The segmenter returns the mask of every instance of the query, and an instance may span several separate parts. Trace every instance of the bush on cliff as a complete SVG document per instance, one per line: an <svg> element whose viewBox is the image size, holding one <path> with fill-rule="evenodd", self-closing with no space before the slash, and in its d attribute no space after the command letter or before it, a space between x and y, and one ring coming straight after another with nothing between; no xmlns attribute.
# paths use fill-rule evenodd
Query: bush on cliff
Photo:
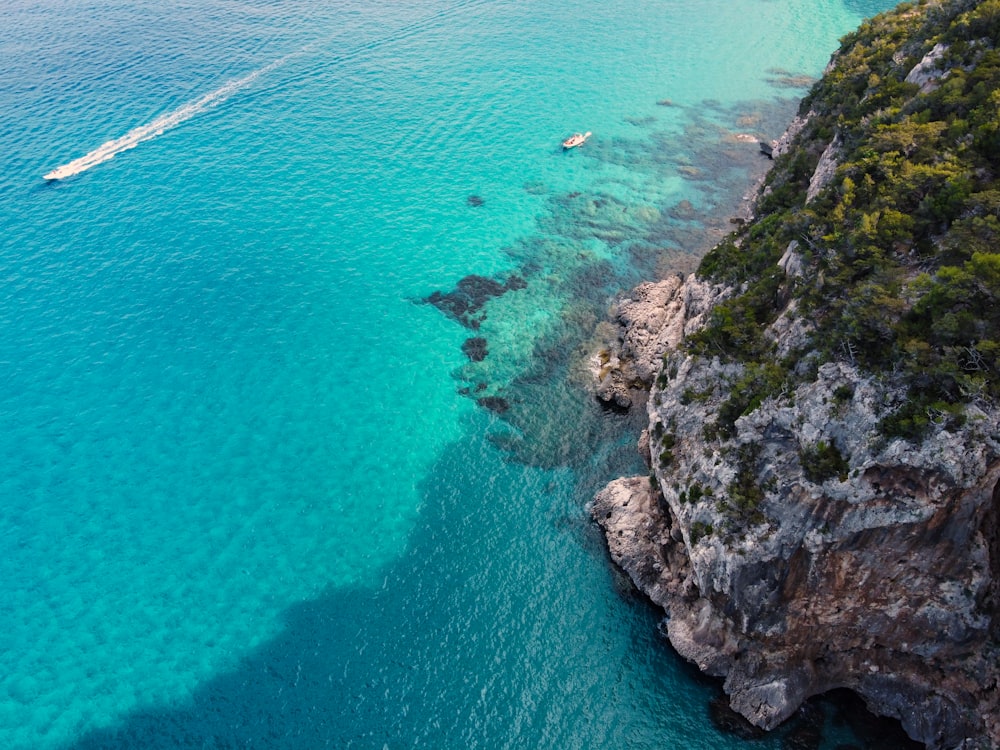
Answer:
<svg viewBox="0 0 1000 750"><path fill-rule="evenodd" d="M802 447L799 452L799 457L805 476L812 482L821 483L836 476L840 481L846 481L848 474L849 464L835 444L819 441L816 445Z"/></svg>
<svg viewBox="0 0 1000 750"><path fill-rule="evenodd" d="M1000 397L1000 50L1000 0L906 3L865 23L845 38L831 68L804 100L800 113L812 115L790 151L776 159L758 206L759 217L707 254L698 274L742 290L712 312L706 327L687 341L689 352L747 363L750 372L780 365L786 373L767 377L769 383L792 383L794 361L776 365L763 330L793 298L814 327L812 347L824 361L843 359L895 381L908 393L881 423L885 435L919 439L932 425L955 426L966 404L995 405ZM819 158L836 135L838 146L837 169L824 189L806 205L806 191ZM793 239L801 246L806 274L792 285L775 264ZM745 413L755 400L742 396L728 408ZM906 78L916 68L930 81L921 93L920 77ZM724 429L734 417L728 413L719 423Z"/></svg>

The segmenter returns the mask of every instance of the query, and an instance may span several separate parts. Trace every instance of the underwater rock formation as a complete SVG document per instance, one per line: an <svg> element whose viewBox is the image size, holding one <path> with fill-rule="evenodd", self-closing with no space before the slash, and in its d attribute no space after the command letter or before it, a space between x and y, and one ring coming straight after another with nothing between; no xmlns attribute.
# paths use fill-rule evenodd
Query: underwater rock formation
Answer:
<svg viewBox="0 0 1000 750"><path fill-rule="evenodd" d="M515 291L526 287L526 281L521 277L513 273L504 283L492 278L472 274L462 278L451 292L435 291L424 300L468 328L477 330L485 318L484 307L489 300L502 295L509 291Z"/></svg>
<svg viewBox="0 0 1000 750"><path fill-rule="evenodd" d="M473 362L482 362L488 354L488 341L483 337L474 337L466 340L462 345L462 352Z"/></svg>

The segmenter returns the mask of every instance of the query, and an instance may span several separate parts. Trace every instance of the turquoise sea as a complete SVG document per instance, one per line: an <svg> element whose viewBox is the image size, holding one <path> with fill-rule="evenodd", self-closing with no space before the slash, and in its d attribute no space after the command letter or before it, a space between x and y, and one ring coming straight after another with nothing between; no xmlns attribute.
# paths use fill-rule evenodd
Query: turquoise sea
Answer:
<svg viewBox="0 0 1000 750"><path fill-rule="evenodd" d="M644 470L634 447L639 418L603 412L584 390L583 362L613 296L644 278L687 270L739 210L750 181L766 167L753 140L781 135L809 78L819 75L842 34L892 4L886 0L531 0L4 0L0 25L0 747L15 750L130 748L739 748L748 742L714 728L707 706L720 690L677 658L656 631L658 616L613 571L584 505L610 477ZM827 728L822 747L862 741L823 703ZM584 129L594 132L586 146L563 154L560 140ZM751 745L779 749L787 731ZM69 164L62 181L42 177Z"/></svg>

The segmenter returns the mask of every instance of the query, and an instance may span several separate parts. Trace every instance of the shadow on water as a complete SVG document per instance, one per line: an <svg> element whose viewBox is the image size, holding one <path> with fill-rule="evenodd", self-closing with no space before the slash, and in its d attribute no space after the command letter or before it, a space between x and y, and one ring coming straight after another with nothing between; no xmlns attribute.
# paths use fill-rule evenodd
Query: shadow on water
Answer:
<svg viewBox="0 0 1000 750"><path fill-rule="evenodd" d="M463 347L469 363L452 375L481 406L467 429L469 440L448 446L421 485L422 511L406 552L376 575L382 586L332 589L286 610L279 634L244 655L233 668L199 685L182 705L137 709L116 726L90 731L64 750L200 748L447 747L740 747L738 735L714 729L708 720L710 702L720 687L682 662L656 632L660 614L609 566L600 534L587 519L582 505L611 477L645 471L633 446L644 419L640 408L624 415L604 411L587 395L579 365L612 297L643 279L693 269L698 257L730 229L729 218L740 210L748 183L766 167L748 140L734 136L776 137L792 114L792 103L778 100L726 108L708 102L690 113L680 132L658 132L654 117L635 121L636 137L596 141L586 157L615 169L625 167L640 185L596 184L591 191L552 196L536 233L506 249L516 270L500 280L468 275L450 292L435 292L425 300L471 331ZM665 206L627 197L667 179L682 180L689 196ZM819 747L803 730L800 745L788 744L800 722L755 743L755 747ZM541 305L547 316L524 323Z"/></svg>
<svg viewBox="0 0 1000 750"><path fill-rule="evenodd" d="M178 705L137 709L116 726L90 731L63 750L295 749L336 748L598 747L615 748L693 747L739 748L746 737L734 723L711 721L710 702L721 693L719 684L683 662L656 633L657 610L609 565L598 530L572 507L582 488L566 470L543 472L505 463L485 441L451 445L421 489L426 504L406 554L377 574L383 585L337 589L287 608L280 633L242 657L236 666L197 686L188 700ZM839 713L828 705L808 708L786 727L751 744L762 750L815 748L822 724L857 722L864 711L853 704ZM852 747L907 748L893 742L881 727L864 729L879 741L859 741ZM522 496L509 495L520 483Z"/></svg>
<svg viewBox="0 0 1000 750"><path fill-rule="evenodd" d="M630 681L635 693L648 689L651 659L654 673L675 670L678 659L665 651L649 657L656 617L642 600L620 601L609 584L598 533L571 504L578 490L569 471L543 472L508 463L484 440L475 440L446 448L421 489L425 504L409 547L399 559L374 575L382 585L331 590L287 609L279 634L243 656L235 667L199 685L182 705L137 709L116 726L89 731L65 750L216 748L373 748L411 746L450 747L546 746L545 733L564 732L567 740L553 746L626 746L600 714L592 725L580 727L594 700L613 708L622 688L621 666L601 674L602 664L636 663ZM579 580L596 591L581 594Z"/></svg>
<svg viewBox="0 0 1000 750"><path fill-rule="evenodd" d="M364 708L356 702L361 692L385 687L372 682L367 685L349 683L348 675L356 649L352 647L360 632L370 627L369 618L378 605L378 592L354 589L335 591L290 608L285 614L285 625L280 634L245 657L238 667L198 686L185 707L144 708L131 714L117 727L93 730L68 747L80 750L105 750L113 748L235 748L239 747L294 748L346 747L359 736Z"/></svg>

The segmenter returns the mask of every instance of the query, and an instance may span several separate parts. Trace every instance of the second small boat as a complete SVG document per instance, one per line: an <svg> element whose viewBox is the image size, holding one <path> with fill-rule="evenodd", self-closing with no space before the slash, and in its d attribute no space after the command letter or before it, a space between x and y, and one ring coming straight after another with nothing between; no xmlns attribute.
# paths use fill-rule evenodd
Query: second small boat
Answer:
<svg viewBox="0 0 1000 750"><path fill-rule="evenodd" d="M593 134L589 131L583 134L577 133L564 140L562 143L563 150L568 149L582 145Z"/></svg>

